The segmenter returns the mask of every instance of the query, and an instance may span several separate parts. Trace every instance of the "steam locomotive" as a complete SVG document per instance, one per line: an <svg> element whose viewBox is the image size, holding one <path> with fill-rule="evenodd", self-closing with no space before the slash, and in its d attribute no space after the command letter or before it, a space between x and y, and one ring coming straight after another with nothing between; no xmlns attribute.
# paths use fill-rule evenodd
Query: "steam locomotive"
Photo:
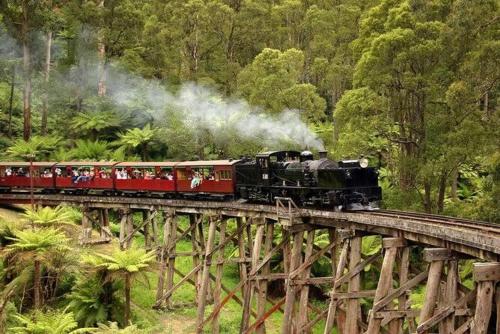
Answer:
<svg viewBox="0 0 500 334"><path fill-rule="evenodd" d="M277 197L288 197L300 205L326 206L350 210L369 210L378 208L378 203L381 199L381 189L378 185L378 173L376 169L369 167L366 159L335 162L327 158L325 152L320 152L320 158L315 160L311 152L285 151L262 152L253 159L170 162L83 162L79 161L59 162L0 162L0 191L33 191L47 193L85 194L139 196L159 196L173 198L224 200L242 200L273 203Z"/></svg>
<svg viewBox="0 0 500 334"><path fill-rule="evenodd" d="M328 159L325 152L320 152L319 160L314 160L313 154L308 151L301 152L293 151L275 151L258 154L255 160L242 162L236 165L236 191L239 197L250 200L273 202L275 197L290 197L297 203L303 205L328 206L340 209L355 210L370 210L377 209L381 198L381 189L378 185L378 170L369 166L366 158L358 160L347 160L336 162Z"/></svg>

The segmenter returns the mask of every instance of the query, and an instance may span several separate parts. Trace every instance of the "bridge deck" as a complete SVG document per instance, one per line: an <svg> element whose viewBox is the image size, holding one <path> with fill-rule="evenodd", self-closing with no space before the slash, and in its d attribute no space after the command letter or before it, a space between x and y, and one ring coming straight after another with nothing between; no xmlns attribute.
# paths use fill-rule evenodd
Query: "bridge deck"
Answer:
<svg viewBox="0 0 500 334"><path fill-rule="evenodd" d="M402 237L408 240L437 247L445 247L464 254L487 260L500 261L500 225L482 223L444 217L413 214L406 214L402 212L338 212L308 208L294 209L294 216L300 218L291 228L297 230L303 229L307 230L309 226L316 225L328 227L350 227L357 230L389 236ZM34 198L37 204L44 205L57 205L63 203L100 208L128 208L133 209L164 208L174 209L177 214L189 213L219 214L232 217L250 216L267 218L278 221L276 207L271 205L240 203L241 202L194 201L145 197L122 197L87 195L35 194ZM9 204L18 204L29 203L30 193L5 193L0 195L0 203Z"/></svg>

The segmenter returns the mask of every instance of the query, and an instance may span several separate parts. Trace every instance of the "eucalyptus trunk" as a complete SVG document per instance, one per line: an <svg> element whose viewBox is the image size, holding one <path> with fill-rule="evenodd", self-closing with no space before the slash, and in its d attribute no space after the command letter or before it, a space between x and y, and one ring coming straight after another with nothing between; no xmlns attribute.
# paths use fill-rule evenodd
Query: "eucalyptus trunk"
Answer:
<svg viewBox="0 0 500 334"><path fill-rule="evenodd" d="M23 63L23 73L24 77L23 96L23 137L25 141L29 140L31 136L31 96L32 92L31 69L31 48L29 40L29 30L28 11L25 7L26 5L23 1L23 16L22 29Z"/></svg>
<svg viewBox="0 0 500 334"><path fill-rule="evenodd" d="M442 213L444 208L444 202L447 182L447 172L443 171L439 179L438 199L437 200L437 213Z"/></svg>
<svg viewBox="0 0 500 334"><path fill-rule="evenodd" d="M103 30L99 31L98 42L98 57L99 61L98 70L98 97L102 97L106 95L106 73L107 69L106 58L106 47L104 41ZM100 0L99 5L100 8L104 8L105 4L105 0Z"/></svg>
<svg viewBox="0 0 500 334"><path fill-rule="evenodd" d="M9 102L9 106L8 127L8 137L11 138L12 136L12 117L13 109L14 91L15 87L16 71L16 65L13 65L12 70L12 75L10 91Z"/></svg>
<svg viewBox="0 0 500 334"><path fill-rule="evenodd" d="M424 208L426 213L431 213L432 211L431 192L432 187L431 186L431 181L429 180L425 180L424 183Z"/></svg>
<svg viewBox="0 0 500 334"><path fill-rule="evenodd" d="M48 108L48 89L50 74L51 53L52 39L52 31L48 31L46 35L45 53L46 59L45 57L44 72L44 83L45 85L44 90L42 110L41 117L41 134L46 136L47 130Z"/></svg>

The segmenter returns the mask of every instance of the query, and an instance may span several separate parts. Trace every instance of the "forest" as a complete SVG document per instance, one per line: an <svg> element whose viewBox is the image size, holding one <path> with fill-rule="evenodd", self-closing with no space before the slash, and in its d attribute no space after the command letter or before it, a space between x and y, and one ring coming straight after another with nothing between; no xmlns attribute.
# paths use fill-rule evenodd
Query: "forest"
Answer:
<svg viewBox="0 0 500 334"><path fill-rule="evenodd" d="M148 0L0 0L0 160L68 161L72 160L155 161L234 158L272 149L327 150L333 159L368 157L372 166L379 166L385 208L427 212L500 223L500 82L500 4L494 0ZM0 288L0 333L73 333L89 331L108 333L139 333L152 331L163 316L150 309L154 297L142 292L152 277L154 254L135 248L122 252L107 248L78 258L74 251L75 225L82 213L73 207L30 209L24 213L0 212ZM381 245L374 241L363 246L368 254ZM226 332L234 330L229 319ZM178 318L190 316L189 309Z"/></svg>

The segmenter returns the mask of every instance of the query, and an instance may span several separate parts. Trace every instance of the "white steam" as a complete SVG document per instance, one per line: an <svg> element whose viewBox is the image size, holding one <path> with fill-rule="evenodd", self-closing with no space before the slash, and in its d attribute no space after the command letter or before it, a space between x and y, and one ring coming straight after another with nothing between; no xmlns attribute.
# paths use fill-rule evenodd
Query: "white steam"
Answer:
<svg viewBox="0 0 500 334"><path fill-rule="evenodd" d="M174 110L180 113L180 118L188 128L196 130L206 130L216 137L223 137L229 131L240 138L255 141L269 148L279 149L281 144L288 143L303 149L323 149L323 144L300 118L299 110L285 110L277 115L265 114L261 109L251 106L244 100L226 99L216 92L206 87L192 83L188 83L181 86L176 93L170 93L164 87L154 80L148 80L127 74L123 73L109 73L108 81L109 95L118 105L127 106L140 104L148 106L154 118L161 118L166 109Z"/></svg>

